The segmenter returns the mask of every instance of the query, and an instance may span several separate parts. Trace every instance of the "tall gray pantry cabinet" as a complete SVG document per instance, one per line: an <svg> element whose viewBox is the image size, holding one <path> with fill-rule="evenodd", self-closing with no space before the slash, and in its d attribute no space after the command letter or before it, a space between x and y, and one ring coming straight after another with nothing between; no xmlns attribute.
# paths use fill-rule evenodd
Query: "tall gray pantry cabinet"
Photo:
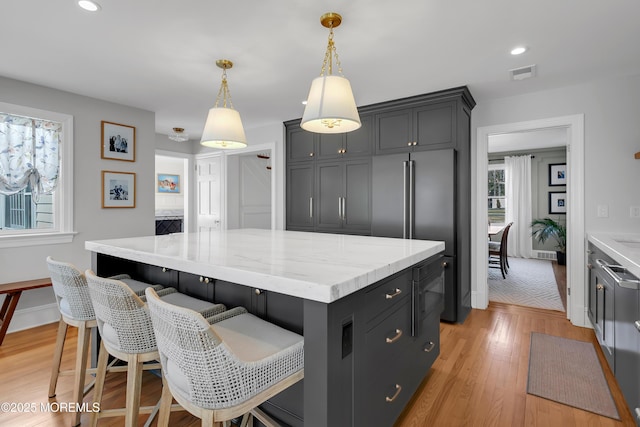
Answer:
<svg viewBox="0 0 640 427"><path fill-rule="evenodd" d="M459 87L431 93L360 107L362 127L356 131L344 134L314 134L300 129L300 118L286 122L286 228L290 230L341 233L445 241L445 307L440 319L452 322L463 322L471 309L471 173L470 118L475 102L467 87Z"/></svg>

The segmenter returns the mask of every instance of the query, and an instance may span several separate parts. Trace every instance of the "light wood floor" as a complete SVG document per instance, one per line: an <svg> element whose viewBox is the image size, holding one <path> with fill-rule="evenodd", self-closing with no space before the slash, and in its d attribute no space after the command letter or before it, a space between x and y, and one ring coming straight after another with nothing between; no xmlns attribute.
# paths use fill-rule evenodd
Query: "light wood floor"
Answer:
<svg viewBox="0 0 640 427"><path fill-rule="evenodd" d="M631 415L624 405L622 395L599 351L600 358L623 421L617 421L526 394L530 332L535 331L575 339L595 342L592 330L572 326L565 318L564 313L492 303L488 310L473 310L463 325L441 323L441 354L405 412L395 425L399 427L428 426L526 426L563 427L634 426ZM56 399L47 399L47 393L51 359L55 340L56 324L51 324L7 335L4 343L0 348L0 402L33 403L39 407L35 413L0 413L0 426L69 426L71 414L42 412L38 405L51 401L67 402L71 395L71 377L60 377ZM112 374L107 379L104 407L124 405L125 374ZM153 405L160 395L160 380L153 375L145 372L142 405ZM63 367L72 368L75 351L75 328L71 328L67 338ZM199 427L199 421L182 411L171 415L171 426ZM100 420L99 426L122 426L122 418ZM88 422L88 415L82 415L83 426ZM140 426L145 422L140 416Z"/></svg>

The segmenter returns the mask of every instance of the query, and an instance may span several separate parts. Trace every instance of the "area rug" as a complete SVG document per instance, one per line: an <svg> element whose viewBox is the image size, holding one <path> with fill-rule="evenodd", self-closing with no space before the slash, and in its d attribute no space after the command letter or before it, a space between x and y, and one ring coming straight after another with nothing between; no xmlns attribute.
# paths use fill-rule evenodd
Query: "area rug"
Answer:
<svg viewBox="0 0 640 427"><path fill-rule="evenodd" d="M527 393L611 418L619 420L619 415L612 397L596 352L592 343L563 338L540 333L532 332L531 339Z"/></svg>
<svg viewBox="0 0 640 427"><path fill-rule="evenodd" d="M565 311L558 290L551 261L509 257L510 268L504 280L499 269L489 267L488 276L489 300L498 302L561 311Z"/></svg>

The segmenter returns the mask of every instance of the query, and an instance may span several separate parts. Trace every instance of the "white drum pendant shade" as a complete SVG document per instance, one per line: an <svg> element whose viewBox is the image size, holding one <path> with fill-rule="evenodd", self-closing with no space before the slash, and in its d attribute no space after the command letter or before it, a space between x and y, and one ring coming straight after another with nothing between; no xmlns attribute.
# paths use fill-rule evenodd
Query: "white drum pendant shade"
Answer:
<svg viewBox="0 0 640 427"><path fill-rule="evenodd" d="M318 133L344 133L356 130L361 127L361 123L350 83L345 77L332 75L316 77L312 82L300 127L305 130Z"/></svg>
<svg viewBox="0 0 640 427"><path fill-rule="evenodd" d="M239 112L234 109L222 107L214 107L209 110L201 141L201 144L208 147L228 149L243 148L247 146L246 138L242 124Z"/></svg>

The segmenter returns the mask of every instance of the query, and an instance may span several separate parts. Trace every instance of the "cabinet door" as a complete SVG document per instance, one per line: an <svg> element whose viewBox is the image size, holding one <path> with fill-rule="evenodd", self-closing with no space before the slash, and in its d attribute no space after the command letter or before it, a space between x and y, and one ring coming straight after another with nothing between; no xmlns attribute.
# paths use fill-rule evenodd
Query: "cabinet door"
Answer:
<svg viewBox="0 0 640 427"><path fill-rule="evenodd" d="M318 201L317 202L317 225L318 229L333 230L342 228L342 202L343 192L344 170L342 162L333 162L331 163L318 163L316 166L316 176L317 188L316 193Z"/></svg>
<svg viewBox="0 0 640 427"><path fill-rule="evenodd" d="M414 141L418 143L413 150L419 150L445 148L455 148L456 138L455 101L448 102L438 103L427 106L414 109L413 114L413 129Z"/></svg>
<svg viewBox="0 0 640 427"><path fill-rule="evenodd" d="M365 159L360 161L349 161L345 163L345 172L343 212L343 228L348 230L361 231L371 230L371 159Z"/></svg>
<svg viewBox="0 0 640 427"><path fill-rule="evenodd" d="M342 157L342 152L344 145L345 134L319 134L318 137L317 158L322 159L336 159Z"/></svg>
<svg viewBox="0 0 640 427"><path fill-rule="evenodd" d="M376 154L385 154L410 151L411 145L413 141L413 109L401 109L375 115L375 148Z"/></svg>
<svg viewBox="0 0 640 427"><path fill-rule="evenodd" d="M287 199L286 203L287 207L286 217L287 225L287 229L313 230L314 224L314 208L314 164L310 162L300 164L288 165L287 170L287 180L286 184L287 194Z"/></svg>
<svg viewBox="0 0 640 427"><path fill-rule="evenodd" d="M132 278L151 284L158 284L167 287L171 287L178 288L178 272L173 270L162 267L140 263L136 265L137 271L135 274L131 274Z"/></svg>
<svg viewBox="0 0 640 427"><path fill-rule="evenodd" d="M315 154L315 148L314 144L315 140L315 134L304 130L298 127L292 127L287 129L287 138L286 142L287 158L288 162L299 161L304 161L312 159Z"/></svg>
<svg viewBox="0 0 640 427"><path fill-rule="evenodd" d="M360 117L362 125L358 130L346 133L344 141L344 152L343 157L348 157L367 156L371 154L372 150L372 115Z"/></svg>
<svg viewBox="0 0 640 427"><path fill-rule="evenodd" d="M178 290L182 293L197 298L209 301L213 301L214 279L201 276L189 273L179 272L179 283Z"/></svg>

